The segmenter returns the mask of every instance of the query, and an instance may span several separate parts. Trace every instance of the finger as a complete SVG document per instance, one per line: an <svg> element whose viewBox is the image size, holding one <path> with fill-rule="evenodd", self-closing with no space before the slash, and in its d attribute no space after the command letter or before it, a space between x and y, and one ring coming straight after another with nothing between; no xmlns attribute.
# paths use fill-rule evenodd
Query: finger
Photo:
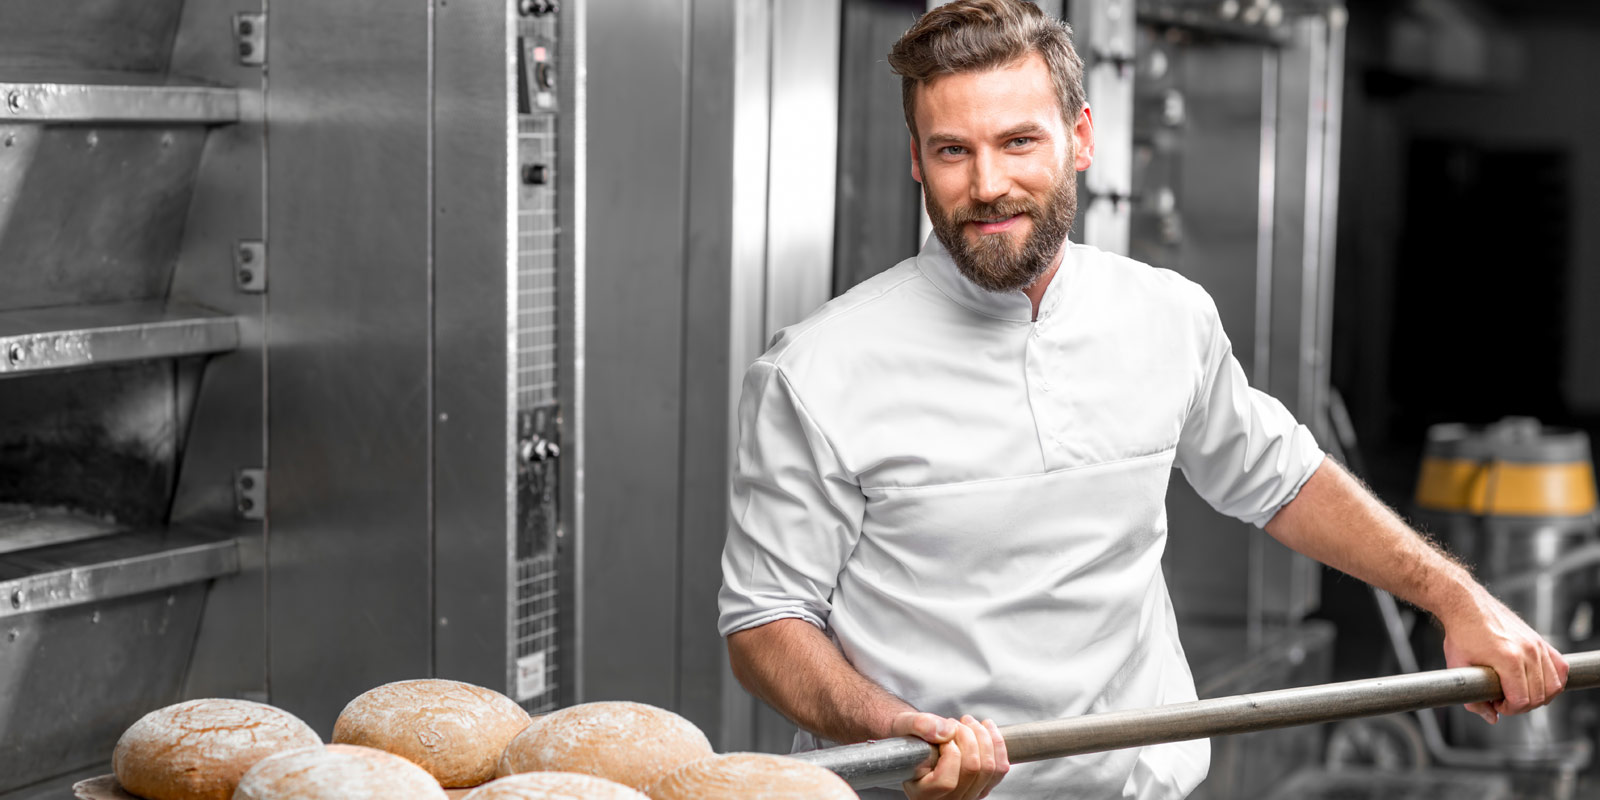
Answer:
<svg viewBox="0 0 1600 800"><path fill-rule="evenodd" d="M960 740L959 729L952 739L940 746L940 759L934 771L930 776L932 787L944 794L955 792L959 788L962 769L962 760L965 756Z"/></svg>
<svg viewBox="0 0 1600 800"><path fill-rule="evenodd" d="M1004 738L996 724L991 720L986 719L982 722L992 741L995 761L995 770L979 798L988 796L1010 770L1009 758Z"/></svg>
<svg viewBox="0 0 1600 800"><path fill-rule="evenodd" d="M1523 670L1527 686L1528 698L1524 708L1520 709L1518 713L1525 713L1544 704L1547 698L1547 693L1544 681L1545 673L1544 666L1542 662L1543 650L1542 641L1537 644L1530 644L1522 661Z"/></svg>
<svg viewBox="0 0 1600 800"><path fill-rule="evenodd" d="M932 770L917 780L904 782L901 786L908 796L914 798L926 796L941 797L947 796L956 789L959 783L962 753L956 740L952 740L939 745L939 757Z"/></svg>
<svg viewBox="0 0 1600 800"><path fill-rule="evenodd" d="M934 744L940 744L950 740L959 724L954 721L935 714L923 712L903 712L892 722L891 731L896 735L912 735Z"/></svg>
<svg viewBox="0 0 1600 800"><path fill-rule="evenodd" d="M1465 705L1466 710L1479 716L1484 719L1487 723L1492 725L1497 723L1498 718L1498 714L1491 703L1485 702L1476 702Z"/></svg>
<svg viewBox="0 0 1600 800"><path fill-rule="evenodd" d="M1500 677L1503 698L1494 704L1496 712L1501 715L1510 715L1520 713L1527 709L1530 697L1530 688L1524 662L1520 658L1496 669Z"/></svg>
<svg viewBox="0 0 1600 800"><path fill-rule="evenodd" d="M954 738L961 751L959 782L954 797L964 800L970 800L976 796L978 783L981 776L981 757L980 748L974 731L965 722L971 717L963 717Z"/></svg>
<svg viewBox="0 0 1600 800"><path fill-rule="evenodd" d="M962 723L971 729L975 744L977 765L976 770L968 776L971 784L967 797L975 800L985 794L995 766L993 743L988 731L977 718L965 714L961 719Z"/></svg>
<svg viewBox="0 0 1600 800"><path fill-rule="evenodd" d="M1570 667L1563 655L1552 645L1545 643L1545 648L1550 659L1556 678L1555 684L1559 690L1564 690L1568 683Z"/></svg>

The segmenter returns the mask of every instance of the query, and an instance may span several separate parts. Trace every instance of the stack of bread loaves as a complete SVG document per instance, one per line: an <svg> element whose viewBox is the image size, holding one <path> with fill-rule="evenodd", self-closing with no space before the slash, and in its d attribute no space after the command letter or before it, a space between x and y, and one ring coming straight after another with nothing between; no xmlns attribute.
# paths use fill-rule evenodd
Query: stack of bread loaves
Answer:
<svg viewBox="0 0 1600 800"><path fill-rule="evenodd" d="M717 756L703 732L674 712L635 702L600 702L577 705L536 719L500 692L449 680L412 680L382 685L352 700L336 720L332 744L324 746L309 726L284 710L243 700L193 700L151 712L130 727L115 748L114 769L122 789L147 800L442 800L463 793L468 800L790 800L844 800L856 796L842 780L826 770L783 757L748 754Z"/></svg>

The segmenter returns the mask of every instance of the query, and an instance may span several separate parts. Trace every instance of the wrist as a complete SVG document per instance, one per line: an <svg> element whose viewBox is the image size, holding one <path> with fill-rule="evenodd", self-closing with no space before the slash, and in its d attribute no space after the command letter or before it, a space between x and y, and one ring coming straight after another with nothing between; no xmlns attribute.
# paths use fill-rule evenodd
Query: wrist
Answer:
<svg viewBox="0 0 1600 800"><path fill-rule="evenodd" d="M1481 619L1486 615L1486 604L1495 602L1485 589L1469 577L1464 575L1458 579L1439 582L1431 587L1425 608L1448 630L1458 623Z"/></svg>

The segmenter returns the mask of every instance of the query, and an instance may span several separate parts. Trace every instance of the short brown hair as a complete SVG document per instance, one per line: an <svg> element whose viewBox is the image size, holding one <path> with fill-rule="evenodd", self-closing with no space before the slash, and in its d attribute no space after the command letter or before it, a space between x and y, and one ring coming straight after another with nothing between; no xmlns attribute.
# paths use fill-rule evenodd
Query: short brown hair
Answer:
<svg viewBox="0 0 1600 800"><path fill-rule="evenodd" d="M1075 123L1086 102L1083 87L1083 63L1071 43L1071 28L1061 21L1048 18L1035 4L1021 0L957 0L927 12L896 43L887 57L892 71L902 77L903 106L908 128L916 137L915 106L916 88L944 75L987 70L1007 66L1038 52L1047 64L1064 120L1069 126Z"/></svg>

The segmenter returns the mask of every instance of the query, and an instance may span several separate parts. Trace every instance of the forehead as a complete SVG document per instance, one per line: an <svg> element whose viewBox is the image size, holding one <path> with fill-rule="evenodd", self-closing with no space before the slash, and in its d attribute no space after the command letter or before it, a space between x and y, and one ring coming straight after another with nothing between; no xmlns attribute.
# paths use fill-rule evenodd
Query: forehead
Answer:
<svg viewBox="0 0 1600 800"><path fill-rule="evenodd" d="M917 88L915 112L918 133L925 141L930 135L942 134L979 138L985 134L1011 129L1023 124L1032 123L1051 130L1064 127L1059 102L1045 60L1038 53L1031 53L1023 59L994 69L941 76Z"/></svg>

